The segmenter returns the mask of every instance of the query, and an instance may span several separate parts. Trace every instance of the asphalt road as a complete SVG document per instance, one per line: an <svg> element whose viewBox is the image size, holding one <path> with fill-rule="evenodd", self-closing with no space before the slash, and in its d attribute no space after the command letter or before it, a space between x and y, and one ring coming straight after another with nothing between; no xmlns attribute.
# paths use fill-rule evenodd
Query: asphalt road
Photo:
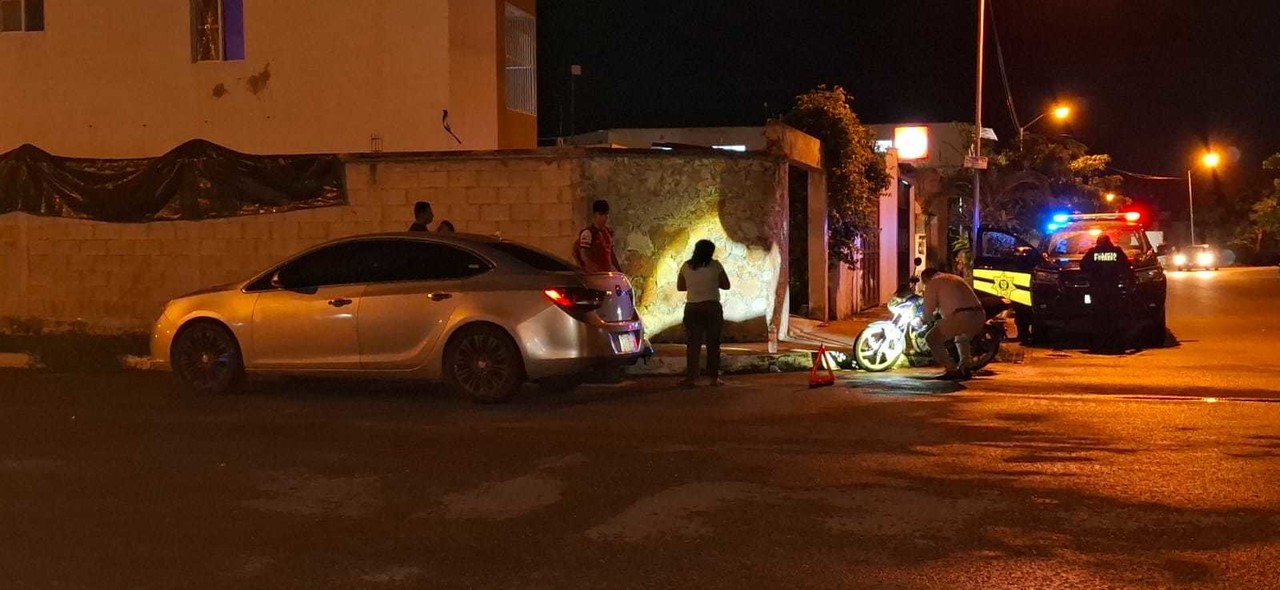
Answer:
<svg viewBox="0 0 1280 590"><path fill-rule="evenodd" d="M0 588L953 588L1280 587L1280 404L1229 399L1269 397L1278 388L1264 353L1276 348L1275 271L1233 271L1174 278L1170 324L1182 345L1120 358L1034 349L1023 365L995 365L995 373L961 386L918 379L916 374L844 375L836 387L808 391L799 375L741 376L722 389L681 390L663 378L551 397L529 393L504 406L477 406L430 388L399 384L275 381L233 397L199 398L173 391L165 375L146 373L82 374L0 373Z"/></svg>

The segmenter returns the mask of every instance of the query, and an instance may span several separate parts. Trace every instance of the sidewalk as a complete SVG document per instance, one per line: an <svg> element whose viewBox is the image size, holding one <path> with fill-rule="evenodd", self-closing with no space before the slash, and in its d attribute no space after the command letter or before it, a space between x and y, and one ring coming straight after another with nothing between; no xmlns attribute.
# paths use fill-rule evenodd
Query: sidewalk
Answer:
<svg viewBox="0 0 1280 590"><path fill-rule="evenodd" d="M57 371L103 371L150 368L146 334L106 336L77 333L43 334L0 334L0 368L40 368ZM827 324L796 317L790 319L790 332L787 338L779 342L776 353L770 353L766 342L728 343L722 346L722 371L727 374L739 374L806 371L811 370L817 350L824 344L837 362L846 361L855 336L870 322L883 318L879 314L871 313ZM627 369L627 374L634 376L682 375L686 369L685 345L681 344L657 344L654 356ZM1026 353L1014 340L1002 344L998 361L1020 363Z"/></svg>
<svg viewBox="0 0 1280 590"><path fill-rule="evenodd" d="M864 314L850 319L827 323L791 316L789 335L777 344L777 353L769 353L766 342L740 343L727 343L722 346L721 362L722 372L730 374L806 371L810 370L819 347L825 344L829 351L843 355L848 353L856 336L869 323L882 318L878 314ZM654 344L656 355L628 369L628 374L636 376L680 375L686 372L686 347L682 344Z"/></svg>

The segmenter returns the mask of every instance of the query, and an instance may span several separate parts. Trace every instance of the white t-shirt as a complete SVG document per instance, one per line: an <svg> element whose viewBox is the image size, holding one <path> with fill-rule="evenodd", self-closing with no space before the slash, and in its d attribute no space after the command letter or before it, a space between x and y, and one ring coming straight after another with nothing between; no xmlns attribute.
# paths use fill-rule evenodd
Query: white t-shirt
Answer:
<svg viewBox="0 0 1280 590"><path fill-rule="evenodd" d="M695 270L688 261L680 268L680 275L684 278L686 289L686 303L720 302L720 278L725 272L720 262L714 260L704 267Z"/></svg>

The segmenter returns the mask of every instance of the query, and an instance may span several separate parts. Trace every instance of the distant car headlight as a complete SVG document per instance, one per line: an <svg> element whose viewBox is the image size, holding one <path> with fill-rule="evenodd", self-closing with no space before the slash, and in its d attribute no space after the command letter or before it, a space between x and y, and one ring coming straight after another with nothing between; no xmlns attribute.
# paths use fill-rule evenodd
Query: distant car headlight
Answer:
<svg viewBox="0 0 1280 590"><path fill-rule="evenodd" d="M1208 252L1204 252L1197 254L1196 259L1197 264L1203 266L1212 265L1215 258L1213 254Z"/></svg>
<svg viewBox="0 0 1280 590"><path fill-rule="evenodd" d="M1186 255L1182 254L1176 254L1173 258L1173 264L1177 266L1181 266L1187 264L1187 259Z"/></svg>

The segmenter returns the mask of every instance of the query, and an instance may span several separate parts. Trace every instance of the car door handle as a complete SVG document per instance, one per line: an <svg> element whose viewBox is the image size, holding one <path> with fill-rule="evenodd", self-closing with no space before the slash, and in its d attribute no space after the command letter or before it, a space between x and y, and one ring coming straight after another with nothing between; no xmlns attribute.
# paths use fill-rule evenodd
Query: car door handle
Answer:
<svg viewBox="0 0 1280 590"><path fill-rule="evenodd" d="M446 293L432 293L428 295L429 299L435 302L443 301L452 298L452 294Z"/></svg>
<svg viewBox="0 0 1280 590"><path fill-rule="evenodd" d="M351 299L339 298L337 299L333 299L328 301L328 305L338 308L349 305L354 302Z"/></svg>

